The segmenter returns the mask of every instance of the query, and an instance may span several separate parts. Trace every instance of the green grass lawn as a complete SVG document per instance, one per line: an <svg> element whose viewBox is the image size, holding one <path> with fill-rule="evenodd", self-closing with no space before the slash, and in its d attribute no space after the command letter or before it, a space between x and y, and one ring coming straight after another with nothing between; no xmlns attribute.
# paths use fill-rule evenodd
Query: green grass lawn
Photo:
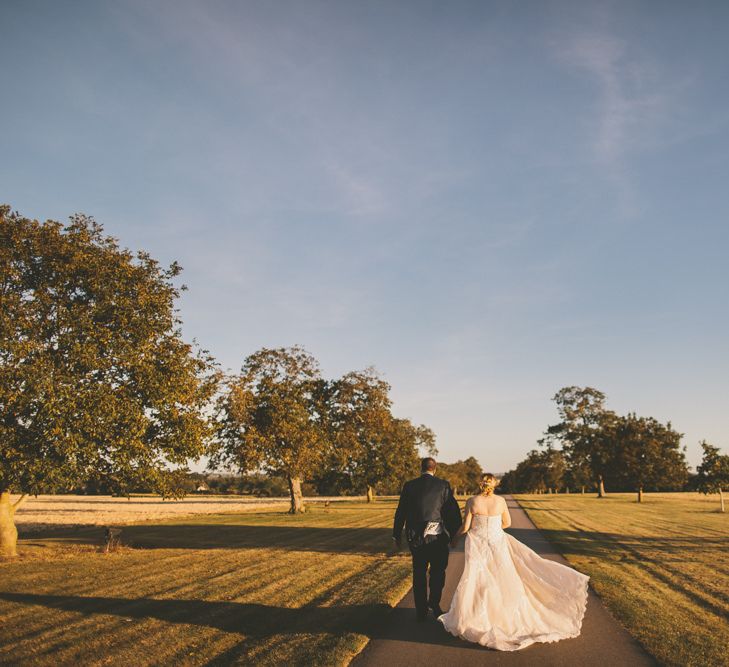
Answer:
<svg viewBox="0 0 729 667"><path fill-rule="evenodd" d="M406 555L388 555L394 502L360 503L341 502L326 508L311 504L306 515L294 516L270 511L198 516L124 527L123 540L130 545L110 554L100 553L101 528L67 530L20 540L20 558L0 564L0 665L200 665L204 664L317 665L346 664L409 587L410 561Z"/></svg>
<svg viewBox="0 0 729 667"><path fill-rule="evenodd" d="M591 495L517 495L517 499L537 526L577 569L590 575L592 585L614 614L644 646L664 664L683 667L695 666L718 667L729 664L729 514L718 513L718 498L692 493L646 494L643 504L636 503L636 494L611 494L601 500Z"/></svg>

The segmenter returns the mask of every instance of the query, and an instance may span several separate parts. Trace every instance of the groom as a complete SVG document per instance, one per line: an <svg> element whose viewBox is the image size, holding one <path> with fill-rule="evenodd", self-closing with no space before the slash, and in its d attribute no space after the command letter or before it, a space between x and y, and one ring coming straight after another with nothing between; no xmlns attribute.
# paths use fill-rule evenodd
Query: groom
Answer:
<svg viewBox="0 0 729 667"><path fill-rule="evenodd" d="M450 537L454 535L462 523L460 509L448 482L435 476L436 461L429 457L422 460L420 477L406 482L402 490L394 519L393 538L400 549L402 531L404 525L412 556L413 570L413 589L415 601L417 620L423 621L427 618L428 608L432 610L436 618L443 613L440 607L440 600L445 581L445 573L448 562ZM430 591L428 596L426 575L430 565L429 585Z"/></svg>

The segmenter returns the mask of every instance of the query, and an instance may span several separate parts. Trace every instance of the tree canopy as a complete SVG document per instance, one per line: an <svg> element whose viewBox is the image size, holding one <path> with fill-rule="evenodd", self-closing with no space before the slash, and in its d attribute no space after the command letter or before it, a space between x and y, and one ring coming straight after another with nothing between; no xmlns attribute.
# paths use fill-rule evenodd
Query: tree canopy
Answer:
<svg viewBox="0 0 729 667"><path fill-rule="evenodd" d="M398 486L418 469L419 450L435 453L435 437L431 429L391 415L390 386L372 369L351 372L331 381L322 378L316 360L302 347L289 348L263 349L247 357L240 374L231 378L218 404L218 437L210 458L210 469L222 467L242 472L261 471L285 476L289 481L292 513L303 511L302 482L310 481L323 492L366 491L370 501L378 488Z"/></svg>
<svg viewBox="0 0 729 667"><path fill-rule="evenodd" d="M304 512L301 482L318 469L326 459L331 447L325 423L324 386L316 359L300 346L290 348L262 349L247 357L239 375L230 378L227 388L218 405L218 437L210 455L210 467L237 468L241 473L260 469L272 474L282 474L288 479L291 497L291 513Z"/></svg>
<svg viewBox="0 0 729 667"><path fill-rule="evenodd" d="M723 491L729 487L729 455L721 455L719 448L704 441L701 444L703 452L703 456L701 464L697 467L697 475L696 484L698 490L705 494L714 493L718 493L720 497L720 507L722 512L725 511Z"/></svg>
<svg viewBox="0 0 729 667"><path fill-rule="evenodd" d="M590 387L567 386L558 391L552 399L556 404L561 421L554 425L548 427L541 443L551 448L556 444L560 446L570 466L577 469L590 471L598 486L598 492L601 497L604 493L604 481L611 456L612 443L605 437L611 422L615 417L614 413L605 409L605 393Z"/></svg>
<svg viewBox="0 0 729 667"><path fill-rule="evenodd" d="M182 340L175 303L180 289L174 283L181 269L175 262L166 269L145 252L132 253L104 234L102 226L82 214L72 217L69 225L31 220L0 206L0 489L7 507L10 493L32 494L44 490L62 490L93 478L104 478L109 486L122 494L137 484L151 485L165 495L178 494L186 462L203 454L209 424L203 412L219 380L210 356ZM14 552L13 529L5 528L7 552Z"/></svg>
<svg viewBox="0 0 729 667"><path fill-rule="evenodd" d="M470 494L479 492L479 482L484 471L478 461L473 457L469 457L464 460L459 460L454 463L449 464L438 462L437 475L447 480L450 484L456 494Z"/></svg>
<svg viewBox="0 0 729 667"><path fill-rule="evenodd" d="M638 500L642 501L643 489L648 488L656 490L683 488L688 478L688 471L683 451L679 448L682 435L673 430L670 423L665 425L650 417L638 417L634 412L616 419L612 435L614 458L611 467L610 476L617 488L632 488L638 492Z"/></svg>

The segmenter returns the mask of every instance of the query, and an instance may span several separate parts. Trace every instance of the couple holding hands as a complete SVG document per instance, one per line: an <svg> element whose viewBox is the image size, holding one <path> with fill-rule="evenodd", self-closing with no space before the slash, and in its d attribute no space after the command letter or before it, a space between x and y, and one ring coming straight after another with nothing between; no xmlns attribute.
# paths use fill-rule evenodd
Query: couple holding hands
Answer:
<svg viewBox="0 0 729 667"><path fill-rule="evenodd" d="M537 642L552 642L579 636L587 601L588 577L564 565L545 559L504 531L512 524L505 499L493 493L499 482L492 474L484 474L480 482L480 492L467 500L463 517L448 481L436 477L436 461L429 457L422 460L421 477L405 482L394 518L393 538L399 548L404 527L412 556L413 570L413 588L417 621L425 621L430 611L450 634L494 649L508 651L518 650ZM440 606L449 558L449 548L455 547L462 535L466 535L464 570L446 613Z"/></svg>

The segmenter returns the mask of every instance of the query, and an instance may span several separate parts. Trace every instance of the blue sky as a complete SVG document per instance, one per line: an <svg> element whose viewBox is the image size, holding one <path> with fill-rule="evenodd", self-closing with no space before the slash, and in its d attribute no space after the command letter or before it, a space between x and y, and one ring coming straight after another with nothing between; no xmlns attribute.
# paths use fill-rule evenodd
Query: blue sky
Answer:
<svg viewBox="0 0 729 667"><path fill-rule="evenodd" d="M92 215L128 247L146 249L163 261L180 260L188 289L180 304L185 333L211 351L225 368L237 369L245 356L262 346L303 344L319 359L326 376L374 364L392 384L396 413L433 427L444 461L474 455L488 470L505 471L521 459L556 415L549 398L564 384L592 385L607 393L610 407L671 421L684 435L691 464L698 464L700 438L728 447L729 338L728 199L729 147L729 4L721 2L229 2L52 2L1 0L0 200L32 218L64 220L75 211Z"/></svg>

